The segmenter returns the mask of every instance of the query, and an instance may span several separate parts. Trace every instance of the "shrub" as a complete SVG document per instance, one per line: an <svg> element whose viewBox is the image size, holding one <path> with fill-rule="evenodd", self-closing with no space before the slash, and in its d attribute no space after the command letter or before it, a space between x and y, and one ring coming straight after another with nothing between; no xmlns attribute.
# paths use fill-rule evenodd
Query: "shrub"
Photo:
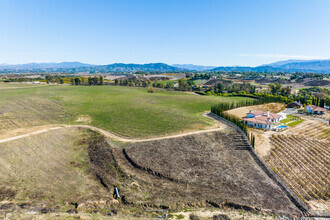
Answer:
<svg viewBox="0 0 330 220"><path fill-rule="evenodd" d="M148 87L147 92L150 93L154 93L155 91L156 90L152 87Z"/></svg>

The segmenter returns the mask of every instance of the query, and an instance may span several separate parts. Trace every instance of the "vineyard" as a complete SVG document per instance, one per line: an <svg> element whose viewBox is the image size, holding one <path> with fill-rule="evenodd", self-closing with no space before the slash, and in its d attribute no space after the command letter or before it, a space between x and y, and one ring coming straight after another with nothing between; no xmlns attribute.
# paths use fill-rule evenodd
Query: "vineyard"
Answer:
<svg viewBox="0 0 330 220"><path fill-rule="evenodd" d="M288 133L298 135L303 135L307 137L305 138L311 138L330 142L330 126L326 124L316 120L305 120L305 121L298 125L293 129L288 130L285 132L283 133Z"/></svg>
<svg viewBox="0 0 330 220"><path fill-rule="evenodd" d="M271 140L273 147L269 155L266 159L266 161L270 166L288 186L290 188L296 193L296 195L306 202L312 200L329 200L330 196L329 189L330 185L329 176L330 173L329 142L320 140L312 139L299 135L272 135ZM310 134L314 137L317 137L323 133L312 130L306 134Z"/></svg>

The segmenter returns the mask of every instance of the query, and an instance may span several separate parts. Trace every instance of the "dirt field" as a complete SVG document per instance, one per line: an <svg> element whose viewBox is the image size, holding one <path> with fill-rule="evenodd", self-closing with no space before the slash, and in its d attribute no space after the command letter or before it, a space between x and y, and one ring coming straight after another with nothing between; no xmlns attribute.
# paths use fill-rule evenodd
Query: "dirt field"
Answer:
<svg viewBox="0 0 330 220"><path fill-rule="evenodd" d="M52 211L66 211L73 208L75 203L82 206L88 202L112 201L112 196L89 171L89 164L87 154L87 145L79 142L87 134L84 130L72 128L64 128L57 130L13 141L0 144L0 208L0 216L24 206L27 211L33 211L41 212L43 208L45 212Z"/></svg>
<svg viewBox="0 0 330 220"><path fill-rule="evenodd" d="M93 169L108 187L118 186L123 203L140 206L150 206L156 208L183 209L185 207L203 207L207 206L244 208L248 210L260 210L292 215L300 215L297 209L280 189L261 169L255 162L241 137L233 129L226 132L214 132L206 134L200 134L171 139L145 142L120 146L116 143L112 143L112 147L108 146L102 141L93 143L94 147L89 153L94 164Z"/></svg>
<svg viewBox="0 0 330 220"><path fill-rule="evenodd" d="M255 111L257 110L261 110L265 112L269 109L272 113L276 113L281 111L285 109L285 107L283 104L279 103L269 103L267 104L252 106L242 107L234 109L227 111L230 114L240 118L245 117L249 110Z"/></svg>
<svg viewBox="0 0 330 220"><path fill-rule="evenodd" d="M260 215L260 212L271 214L300 215L299 211L279 188L259 167L254 161L242 140L232 128L227 128L223 131L190 135L176 138L135 143L121 143L112 141L94 132L76 128L62 128L0 144L0 216L5 215L10 219L36 217L43 213L48 213L44 217L64 216L63 212L72 211L80 214L69 214L69 217L82 217L87 219L102 218L114 208L120 210L117 216L128 216L140 218L156 215L157 211L152 213L144 209L167 210L180 210L190 207L206 207L214 209L215 213L228 213L238 217L244 208L247 216ZM118 187L121 198L118 203L112 196L114 186ZM90 215L85 213L94 210L101 214Z"/></svg>

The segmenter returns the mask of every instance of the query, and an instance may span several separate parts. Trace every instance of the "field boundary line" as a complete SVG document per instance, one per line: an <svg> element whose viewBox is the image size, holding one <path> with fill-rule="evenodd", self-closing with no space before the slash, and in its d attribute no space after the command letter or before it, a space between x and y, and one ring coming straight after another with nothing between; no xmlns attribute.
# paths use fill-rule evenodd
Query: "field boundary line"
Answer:
<svg viewBox="0 0 330 220"><path fill-rule="evenodd" d="M117 141L134 143L151 141L168 139L175 138L192 135L194 134L198 134L211 132L224 130L224 127L221 127L210 129L193 131L165 136L141 139L128 138L120 137L120 136L110 132L94 126L88 125L57 125L59 126L39 130L24 134L7 138L1 139L0 138L0 143L3 143L35 135L62 128L84 128L93 130L98 132L109 138L113 139ZM208 116L208 113L204 113L203 116L205 117L213 120L219 122L213 118Z"/></svg>
<svg viewBox="0 0 330 220"><path fill-rule="evenodd" d="M210 115L217 120L222 121L237 128L243 135L246 139L248 143L252 157L254 158L257 163L265 172L270 178L274 180L274 181L284 192L289 198L303 213L308 214L309 217L330 217L330 213L326 212L318 211L313 211L298 197L296 195L278 176L258 154L252 146L246 135L238 126L231 122L211 112L207 115Z"/></svg>

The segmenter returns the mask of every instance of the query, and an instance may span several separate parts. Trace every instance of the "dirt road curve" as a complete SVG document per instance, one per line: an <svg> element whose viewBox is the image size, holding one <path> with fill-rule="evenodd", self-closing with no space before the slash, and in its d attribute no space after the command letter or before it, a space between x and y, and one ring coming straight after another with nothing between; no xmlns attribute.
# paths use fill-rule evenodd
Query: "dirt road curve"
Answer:
<svg viewBox="0 0 330 220"><path fill-rule="evenodd" d="M183 133L172 135L159 137L143 139L130 139L124 138L110 132L104 130L100 128L88 125L64 125L62 126L58 126L49 128L41 129L37 131L32 132L21 135L11 137L2 139L0 139L0 143L8 142L11 141L23 138L42 133L54 130L60 129L66 127L71 128L69 127L76 128L87 128L99 132L105 136L114 140L124 142L141 142L159 140L165 139L174 138L190 135L195 134L210 132L223 130L228 126L224 125L216 128L205 130L201 130ZM210 117L206 114L203 114L203 116L214 120L218 122L219 123L220 122L214 119L215 118Z"/></svg>

